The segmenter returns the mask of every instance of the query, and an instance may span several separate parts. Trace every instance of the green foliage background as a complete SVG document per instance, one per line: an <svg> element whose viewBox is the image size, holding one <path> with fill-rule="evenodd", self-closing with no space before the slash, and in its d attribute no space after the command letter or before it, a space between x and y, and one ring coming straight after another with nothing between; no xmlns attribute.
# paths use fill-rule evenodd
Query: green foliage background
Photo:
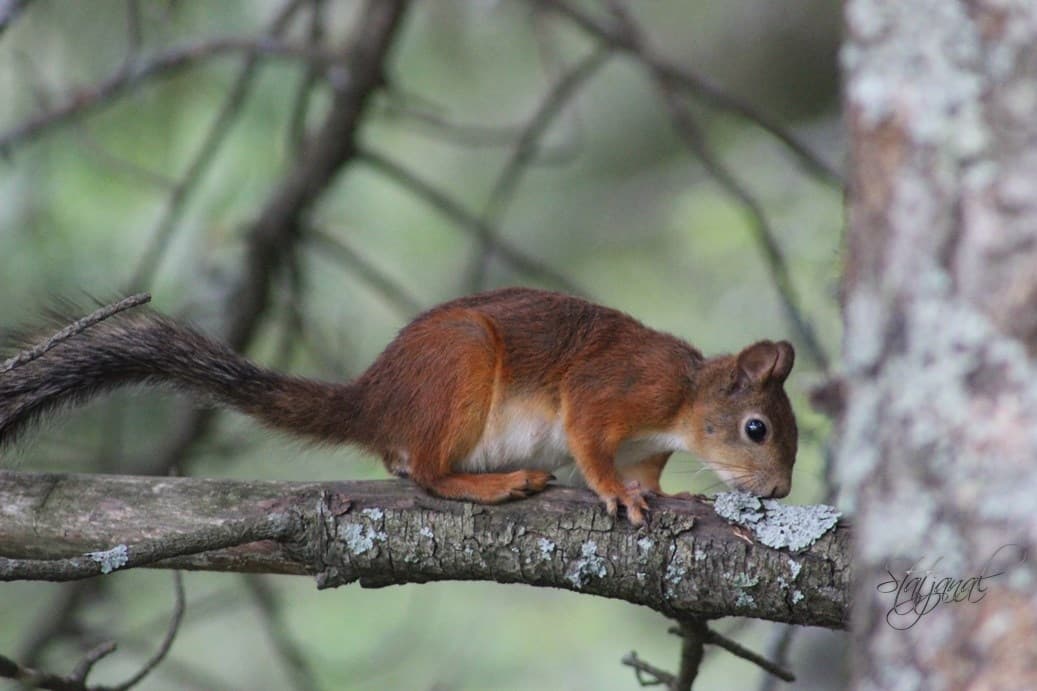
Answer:
<svg viewBox="0 0 1037 691"><path fill-rule="evenodd" d="M637 63L615 55L547 133L543 160L529 170L499 224L506 239L572 279L587 295L687 339L709 354L734 350L757 338L793 338L741 208L718 187L677 139L654 86ZM306 579L273 579L284 622L326 688L629 689L637 684L618 659L631 649L661 667L676 667L678 644L659 615L621 603L539 589L468 582L318 593ZM194 154L241 61L230 55L137 90L89 118L7 151L0 165L0 330L29 322L56 296L106 298L123 293L146 249L168 193L160 179L177 180ZM841 161L842 138L837 103L838 5L821 0L702 2L663 0L632 6L658 51L777 117L827 159ZM589 50L589 42L558 19L535 18L524 2L426 0L415 4L393 56L390 80L413 103L434 102L451 121L484 125L522 125L552 82L550 55L570 65ZM291 152L287 123L303 67L290 60L268 60L213 167L208 170L150 284L157 309L214 324L243 251L240 230L284 171ZM710 109L696 109L711 141L762 203L778 233L809 316L833 359L840 343L837 292L843 219L841 192L804 175L793 158L760 130ZM313 219L427 307L470 290L464 279L477 245L444 216L363 164L353 164L321 199ZM286 318L289 292L283 280L253 358L307 375L342 378L359 372L410 317L316 244L305 244L300 257L307 331L295 333ZM0 134L71 91L110 75L126 54L126 2L71 3L36 1L0 41ZM243 584L233 575L187 574L189 613L170 658L142 688L289 688L292 683ZM5 467L76 472L127 472L142 460L170 428L171 397L138 390L57 417L0 460ZM226 413L191 465L192 474L294 480L381 477L380 463L351 450L307 448ZM363 145L396 159L476 212L481 211L509 148L461 146L385 107L384 96L361 131ZM111 587L85 610L84 623L120 643L120 651L98 666L94 681L117 681L129 675L159 642L172 599L169 574L137 571L111 577ZM144 53L213 36L257 34L276 9L275 2L142 2ZM789 384L803 431L791 502L819 500L826 422L807 405L806 392L819 373L802 352ZM0 650L12 655L46 613L57 587L43 584L0 584ZM797 646L794 666L807 687L824 688L842 673L832 656L839 639L809 635ZM759 678L748 664L717 654L704 667L702 688L745 688ZM667 489L716 490L716 481L690 457L677 457L663 479ZM491 267L487 287L538 282L498 259ZM330 35L346 35L355 3L330 3ZM66 672L80 652L70 643L51 648L47 667ZM775 627L759 622L739 631L740 642L765 648ZM327 96L318 90L310 120L318 121Z"/></svg>

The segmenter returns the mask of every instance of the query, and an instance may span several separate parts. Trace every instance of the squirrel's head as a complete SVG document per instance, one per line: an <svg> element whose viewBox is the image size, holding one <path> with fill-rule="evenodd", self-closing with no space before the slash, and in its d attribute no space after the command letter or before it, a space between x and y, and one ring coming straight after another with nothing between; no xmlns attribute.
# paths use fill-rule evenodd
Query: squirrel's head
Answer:
<svg viewBox="0 0 1037 691"><path fill-rule="evenodd" d="M798 434L795 417L783 385L793 366L795 349L787 341L761 341L747 347L737 354L712 358L705 362L696 379L696 393L692 408L690 437L693 451L732 488L764 497L785 497L790 491L792 470L796 455Z"/></svg>

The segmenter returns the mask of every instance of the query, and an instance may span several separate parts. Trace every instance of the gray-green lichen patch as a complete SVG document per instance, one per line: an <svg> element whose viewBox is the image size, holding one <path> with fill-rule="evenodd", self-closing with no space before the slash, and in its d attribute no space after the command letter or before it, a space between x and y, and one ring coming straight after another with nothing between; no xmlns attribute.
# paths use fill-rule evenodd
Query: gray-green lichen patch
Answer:
<svg viewBox="0 0 1037 691"><path fill-rule="evenodd" d="M586 541L581 547L581 558L573 562L565 578L577 588L584 587L591 577L603 578L607 575L606 562L597 552L597 543L593 541Z"/></svg>
<svg viewBox="0 0 1037 691"><path fill-rule="evenodd" d="M125 565L128 560L128 547L124 544L120 544L108 550L88 553L86 556L92 560L100 564L102 574L107 574Z"/></svg>
<svg viewBox="0 0 1037 691"><path fill-rule="evenodd" d="M347 523L339 527L339 537L344 543L350 552L358 555L363 554L371 550L377 542L384 542L387 538L386 533L374 529L373 527L357 523Z"/></svg>
<svg viewBox="0 0 1037 691"><path fill-rule="evenodd" d="M591 577L605 578L608 573L605 567L605 560L597 552L597 544L593 540L589 540L580 547L580 558L573 562L571 567L565 577L573 586L580 588L587 584Z"/></svg>
<svg viewBox="0 0 1037 691"><path fill-rule="evenodd" d="M728 492L717 495L714 506L715 512L724 519L751 529L759 542L773 548L787 548L791 551L798 551L807 548L836 525L841 513L830 505L807 505L803 506L785 505L770 499L762 500L750 494L741 492Z"/></svg>
<svg viewBox="0 0 1037 691"><path fill-rule="evenodd" d="M753 587L759 584L759 576L750 576L745 573L738 573L736 574L725 574L731 581L732 585L736 588L744 589Z"/></svg>
<svg viewBox="0 0 1037 691"><path fill-rule="evenodd" d="M743 591L740 591L736 599L735 603L737 607L747 608L755 606L755 600L753 596Z"/></svg>
<svg viewBox="0 0 1037 691"><path fill-rule="evenodd" d="M549 539L541 537L537 541L537 546L541 560L546 561L550 560L556 548L555 543Z"/></svg>
<svg viewBox="0 0 1037 691"><path fill-rule="evenodd" d="M665 575L666 582L675 587L679 585L684 580L688 573L688 568L679 561L675 559L668 564Z"/></svg>
<svg viewBox="0 0 1037 691"><path fill-rule="evenodd" d="M716 513L727 520L743 524L757 522L763 517L761 500L752 494L741 492L725 492L716 494L714 508Z"/></svg>

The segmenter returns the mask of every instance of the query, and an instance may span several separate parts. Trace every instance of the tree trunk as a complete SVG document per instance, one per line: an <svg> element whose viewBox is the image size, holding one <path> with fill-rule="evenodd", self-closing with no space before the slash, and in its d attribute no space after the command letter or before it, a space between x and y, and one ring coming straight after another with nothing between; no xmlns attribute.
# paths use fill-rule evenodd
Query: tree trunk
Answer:
<svg viewBox="0 0 1037 691"><path fill-rule="evenodd" d="M1037 588L1031 554L1037 540L1033 508L1037 490L1037 369L1037 107L1037 2L850 0L846 5L847 39L843 54L852 157L849 246L845 278L845 397L838 468L846 501L856 505L855 675L857 688L1037 688Z"/></svg>

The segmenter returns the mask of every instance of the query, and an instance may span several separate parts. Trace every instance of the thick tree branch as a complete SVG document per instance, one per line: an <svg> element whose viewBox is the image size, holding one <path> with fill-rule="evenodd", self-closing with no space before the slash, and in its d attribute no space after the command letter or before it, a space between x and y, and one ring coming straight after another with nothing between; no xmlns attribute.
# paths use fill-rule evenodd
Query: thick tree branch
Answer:
<svg viewBox="0 0 1037 691"><path fill-rule="evenodd" d="M675 619L734 615L839 628L846 625L849 586L848 527L841 525L798 554L748 543L706 503L669 499L656 499L650 528L640 529L606 515L593 495L581 490L554 488L532 499L492 507L433 499L406 481L296 483L90 475L69 475L0 471L0 578L66 579L101 574L101 563L83 554L126 547L126 567L145 565L194 569L315 575L321 589L358 581L364 587L443 580L483 580L554 587L620 599L647 606Z"/></svg>

